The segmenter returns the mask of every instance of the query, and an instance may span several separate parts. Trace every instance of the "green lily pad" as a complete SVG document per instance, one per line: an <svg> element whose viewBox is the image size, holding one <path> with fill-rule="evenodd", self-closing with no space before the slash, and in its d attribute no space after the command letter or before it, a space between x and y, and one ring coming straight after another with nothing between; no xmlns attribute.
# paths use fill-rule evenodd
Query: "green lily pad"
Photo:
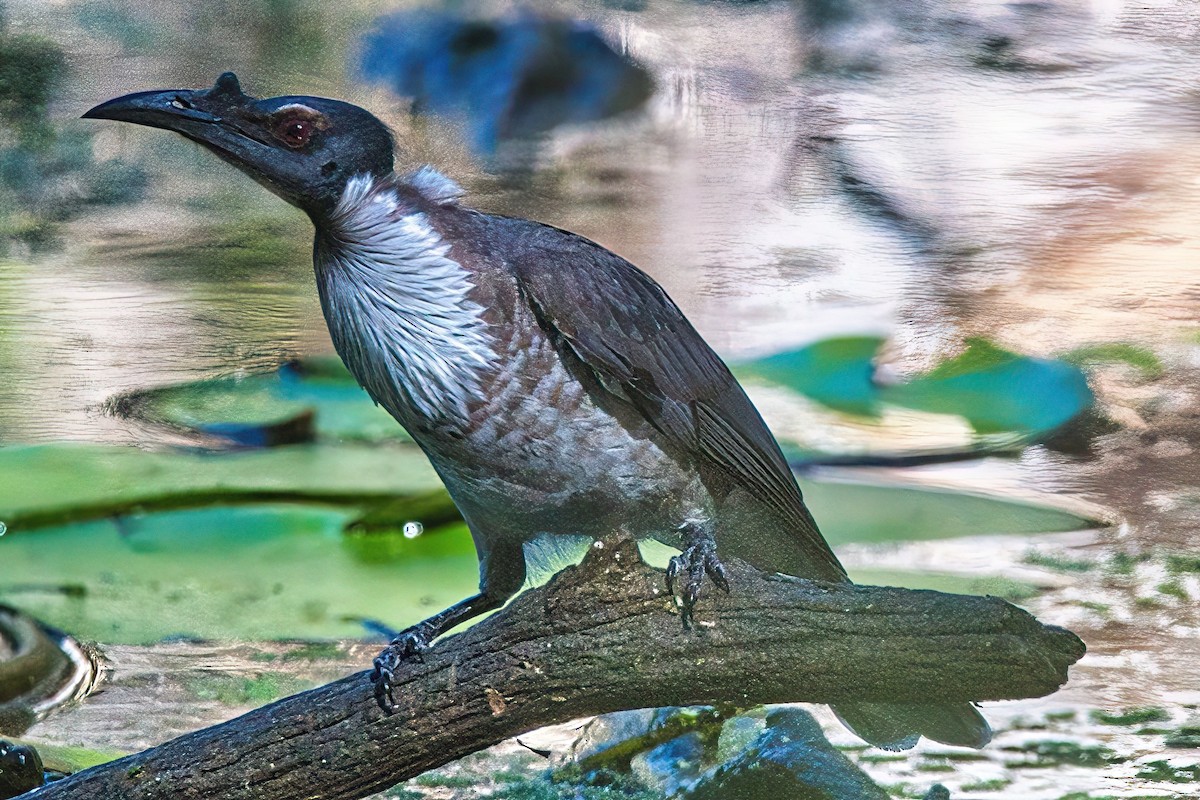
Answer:
<svg viewBox="0 0 1200 800"><path fill-rule="evenodd" d="M407 433L386 411L375 405L336 358L326 358L286 364L274 373L207 380L138 392L120 397L110 403L117 413L151 422L227 439L236 444L259 446L271 443L271 430L308 415L312 416L317 438L348 441L409 441Z"/></svg>
<svg viewBox="0 0 1200 800"><path fill-rule="evenodd" d="M833 338L816 342L804 347L771 355L740 365L737 370L743 374L760 377L787 387L833 409L866 416L874 416L878 413L879 392L873 381L874 360L884 340L873 335Z"/></svg>
<svg viewBox="0 0 1200 800"><path fill-rule="evenodd" d="M765 385L749 385L751 396L762 412L790 463L853 466L904 466L969 460L1003 452L1018 452L1029 444L1029 436L1011 432L981 435L960 417L880 404L878 416L868 417L835 411L791 391Z"/></svg>
<svg viewBox="0 0 1200 800"><path fill-rule="evenodd" d="M422 452L412 446L372 447L361 445L311 445L220 453L181 451L146 452L135 448L89 445L43 445L0 448L0 517L9 531L0 546L31 528L124 514L139 508L158 510L187 508L224 503L287 502L322 503L363 508L404 497L427 496L445 490Z"/></svg>
<svg viewBox="0 0 1200 800"><path fill-rule="evenodd" d="M250 507L217 507L128 516L44 529L26 536L6 536L0 543L4 567L0 580L0 597L79 637L117 643L146 643L174 636L231 639L350 637L363 635L362 618L374 618L399 628L412 624L476 591L478 576L474 547L467 528L459 523L410 540L398 533L346 537L342 530L350 514L344 509L272 504ZM83 588L68 594L55 589L65 583Z"/></svg>
<svg viewBox="0 0 1200 800"><path fill-rule="evenodd" d="M914 570L897 570L866 568L850 570L850 578L858 584L881 586L895 586L913 589L926 589L949 593L998 596L1013 602L1019 602L1038 595L1038 588L1030 583L1000 576L967 576L947 573L929 572Z"/></svg>
<svg viewBox="0 0 1200 800"><path fill-rule="evenodd" d="M904 384L884 388L880 394L885 401L926 411L955 414L967 419L975 430L981 433L1016 431L1034 435L1050 432L1063 425L1094 403L1094 397L1081 370L1068 362L1021 356L999 348L983 339L974 338L967 341L967 349L957 357Z"/></svg>
<svg viewBox="0 0 1200 800"><path fill-rule="evenodd" d="M430 498L441 491L441 483L421 452L409 447L383 448L310 445L269 450L213 454L174 451L146 452L134 448L84 445L0 448L0 485L7 487L0 499L0 515L12 537L29 528L148 510L189 508L219 503L302 502L382 509L392 506L393 518L408 502L425 517L444 510ZM909 540L998 533L1027 533L1077 530L1102 524L1069 512L1010 500L940 489L801 478L805 498L828 538L834 542ZM367 528L379 528L382 520L366 514Z"/></svg>
<svg viewBox="0 0 1200 800"><path fill-rule="evenodd" d="M971 339L965 352L905 384L879 387L873 380L874 360L884 340L873 335L833 338L736 366L740 376L780 386L846 416L822 425L833 432L870 420L877 426L896 427L912 441L900 454L930 451L968 454L1013 448L1054 430L1092 404L1093 398L1080 368L1066 362L1018 356L979 339ZM329 357L294 362L270 374L209 380L145 391L119 397L110 404L118 413L246 446L262 446L314 437L320 441L407 441L405 431L367 396L337 358ZM787 433L780 436L788 451L803 457L852 455L855 448L828 453L830 442L791 441ZM946 446L945 425L932 420L958 418L967 423L964 436L976 437ZM911 436L913 425L939 430L944 434L930 445L923 436Z"/></svg>
<svg viewBox="0 0 1200 800"><path fill-rule="evenodd" d="M778 384L838 411L877 418L885 408L897 406L928 413L954 415L965 420L978 435L1014 433L1030 441L1055 430L1091 406L1094 400L1083 372L1071 362L1020 356L979 338L968 339L966 351L926 373L900 385L880 386L873 381L873 360L884 340L877 337L847 337L827 340L739 365L738 373Z"/></svg>
<svg viewBox="0 0 1200 800"><path fill-rule="evenodd" d="M228 638L320 637L362 635L356 617L376 616L401 627L473 592L478 576L473 544L461 524L433 531L412 542L394 530L406 519L440 523L458 517L432 468L417 448L312 445L216 454L81 445L0 448L0 517L8 528L0 543L0 596L79 636L113 642L146 642L173 635ZM371 535L348 536L342 531L369 510ZM388 533L381 508L395 516L396 525Z"/></svg>
<svg viewBox="0 0 1200 800"><path fill-rule="evenodd" d="M1061 510L1007 499L941 489L893 485L812 480L801 478L799 482L806 502L827 540L834 546L844 543L871 543L937 539L976 535L1025 534L1072 531L1098 527L1104 523Z"/></svg>
<svg viewBox="0 0 1200 800"><path fill-rule="evenodd" d="M800 478L799 482L806 502L826 539L834 546L852 543L878 543L940 539L982 535L1014 535L1082 530L1100 526L1104 523L1058 509L1000 498L940 489L873 483L858 483ZM644 543L641 550L648 563L666 566L665 547Z"/></svg>
<svg viewBox="0 0 1200 800"><path fill-rule="evenodd" d="M361 635L360 618L377 618L396 628L416 621L474 592L478 574L473 544L463 524L454 522L410 540L396 530L406 519L442 523L455 518L453 508L422 453L410 446L307 445L213 454L100 446L44 446L0 449L0 517L10 529L0 540L0 602L14 603L74 635L112 642L149 642L167 636L230 638L311 638ZM905 486L802 480L805 496L831 543L921 539L984 534L1060 531L1092 526L1094 522L1066 512L988 497Z"/></svg>
<svg viewBox="0 0 1200 800"><path fill-rule="evenodd" d="M350 637L362 635L361 619L374 618L398 628L413 623L475 592L478 574L474 546L464 524L450 525L409 540L397 532L347 536L342 532L351 515L345 508L269 504L246 507L226 506L123 516L49 528L0 540L5 569L0 577L0 601L16 604L53 625L82 638L118 643L145 643L175 636L230 639ZM968 527L917 530L881 524L892 511L904 517L904 502L889 488L807 484L808 493L841 506L851 488L857 505L868 505L875 517L859 512L856 524L872 527L869 536L834 514L818 515L834 541L879 540L875 527L892 534L959 535L979 532L970 513L953 517ZM853 577L865 582L1021 597L1032 589L1014 581L909 573L863 573ZM934 498L938 516L952 508L954 496ZM665 556L648 546L651 560L665 562ZM904 490L915 504L922 492ZM959 496L969 507L982 499Z"/></svg>

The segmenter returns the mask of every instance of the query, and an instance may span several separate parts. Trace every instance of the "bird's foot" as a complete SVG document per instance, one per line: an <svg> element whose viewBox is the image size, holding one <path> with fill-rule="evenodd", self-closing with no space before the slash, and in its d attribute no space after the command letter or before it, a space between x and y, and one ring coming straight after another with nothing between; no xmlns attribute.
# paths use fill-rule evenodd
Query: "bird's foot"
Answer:
<svg viewBox="0 0 1200 800"><path fill-rule="evenodd" d="M683 549L680 554L671 558L666 571L666 579L668 591L679 598L684 629L692 628L694 606L701 595L701 589L706 575L719 588L728 594L730 588L727 569L717 556L716 544L711 532L692 522L680 527ZM680 592L676 595L676 581L680 576L684 576Z"/></svg>
<svg viewBox="0 0 1200 800"><path fill-rule="evenodd" d="M390 714L394 712L397 706L393 692L393 683L396 671L403 662L411 658L423 661L425 652L429 650L434 634L428 627L419 624L401 632L374 660L370 679L374 685L374 693L376 701L385 713Z"/></svg>

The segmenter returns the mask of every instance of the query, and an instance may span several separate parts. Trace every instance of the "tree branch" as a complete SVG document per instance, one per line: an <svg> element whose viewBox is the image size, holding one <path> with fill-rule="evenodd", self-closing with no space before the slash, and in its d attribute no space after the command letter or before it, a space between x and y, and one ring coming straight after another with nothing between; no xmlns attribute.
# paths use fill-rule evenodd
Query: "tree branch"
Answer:
<svg viewBox="0 0 1200 800"><path fill-rule="evenodd" d="M566 570L546 586L524 593L500 613L436 645L422 663L412 663L397 683L398 712L387 718L377 709L365 671L285 699L228 722L183 736L150 750L90 769L40 790L30 799L91 798L150 800L360 798L495 743L545 725L617 710L652 706L877 700L894 702L990 700L1043 696L1056 690L1085 650L1081 641L1067 630L1041 624L1027 613L999 599L887 588L831 585L767 575L739 562L729 564L734 594L703 600L697 610L700 629L685 633L660 572L641 563L636 546L623 541L595 549L582 565Z"/></svg>

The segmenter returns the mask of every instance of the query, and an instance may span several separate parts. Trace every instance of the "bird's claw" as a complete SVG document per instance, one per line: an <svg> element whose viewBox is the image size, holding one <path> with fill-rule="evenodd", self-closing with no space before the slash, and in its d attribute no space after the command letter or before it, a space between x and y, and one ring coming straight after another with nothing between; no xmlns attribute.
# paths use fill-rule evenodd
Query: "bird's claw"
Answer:
<svg viewBox="0 0 1200 800"><path fill-rule="evenodd" d="M710 534L689 526L683 529L683 551L670 559L666 572L666 582L668 591L671 595L679 598L682 622L685 629L692 628L694 606L701 595L701 589L706 575L722 592L730 593L729 572L717 556L715 543ZM682 575L687 576L680 592L676 593L676 580Z"/></svg>
<svg viewBox="0 0 1200 800"><path fill-rule="evenodd" d="M373 661L373 670L369 678L374 685L374 693L376 701L385 713L390 714L394 712L397 706L394 694L394 682L396 671L405 660L412 659L424 662L424 654L430 647L430 635L423 627L415 626L400 633Z"/></svg>

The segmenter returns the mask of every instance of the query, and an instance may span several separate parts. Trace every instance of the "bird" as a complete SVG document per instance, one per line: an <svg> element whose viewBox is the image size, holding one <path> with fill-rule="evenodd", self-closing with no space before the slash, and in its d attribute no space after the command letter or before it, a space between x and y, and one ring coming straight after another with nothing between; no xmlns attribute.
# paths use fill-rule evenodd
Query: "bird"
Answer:
<svg viewBox="0 0 1200 800"><path fill-rule="evenodd" d="M846 572L821 534L775 439L733 374L656 281L628 261L583 236L534 221L485 213L468 206L459 185L430 166L396 172L392 131L368 110L340 100L298 95L259 99L244 93L235 74L226 72L207 90L156 90L125 95L94 106L82 116L171 130L197 142L309 216L315 229L313 264L321 306L335 350L367 393L405 428L436 470L470 530L479 559L480 592L400 632L373 663L374 697L385 712L394 709L393 680L404 661L421 657L442 632L505 604L525 583L527 557L536 543L562 537L602 537L619 531L676 547L664 576L687 629L706 584L730 590L723 558L739 558L762 570L827 582L848 583ZM839 702L834 712L867 742L894 749L912 747L921 735L951 745L982 747L991 737L987 722L971 703L933 704Z"/></svg>

